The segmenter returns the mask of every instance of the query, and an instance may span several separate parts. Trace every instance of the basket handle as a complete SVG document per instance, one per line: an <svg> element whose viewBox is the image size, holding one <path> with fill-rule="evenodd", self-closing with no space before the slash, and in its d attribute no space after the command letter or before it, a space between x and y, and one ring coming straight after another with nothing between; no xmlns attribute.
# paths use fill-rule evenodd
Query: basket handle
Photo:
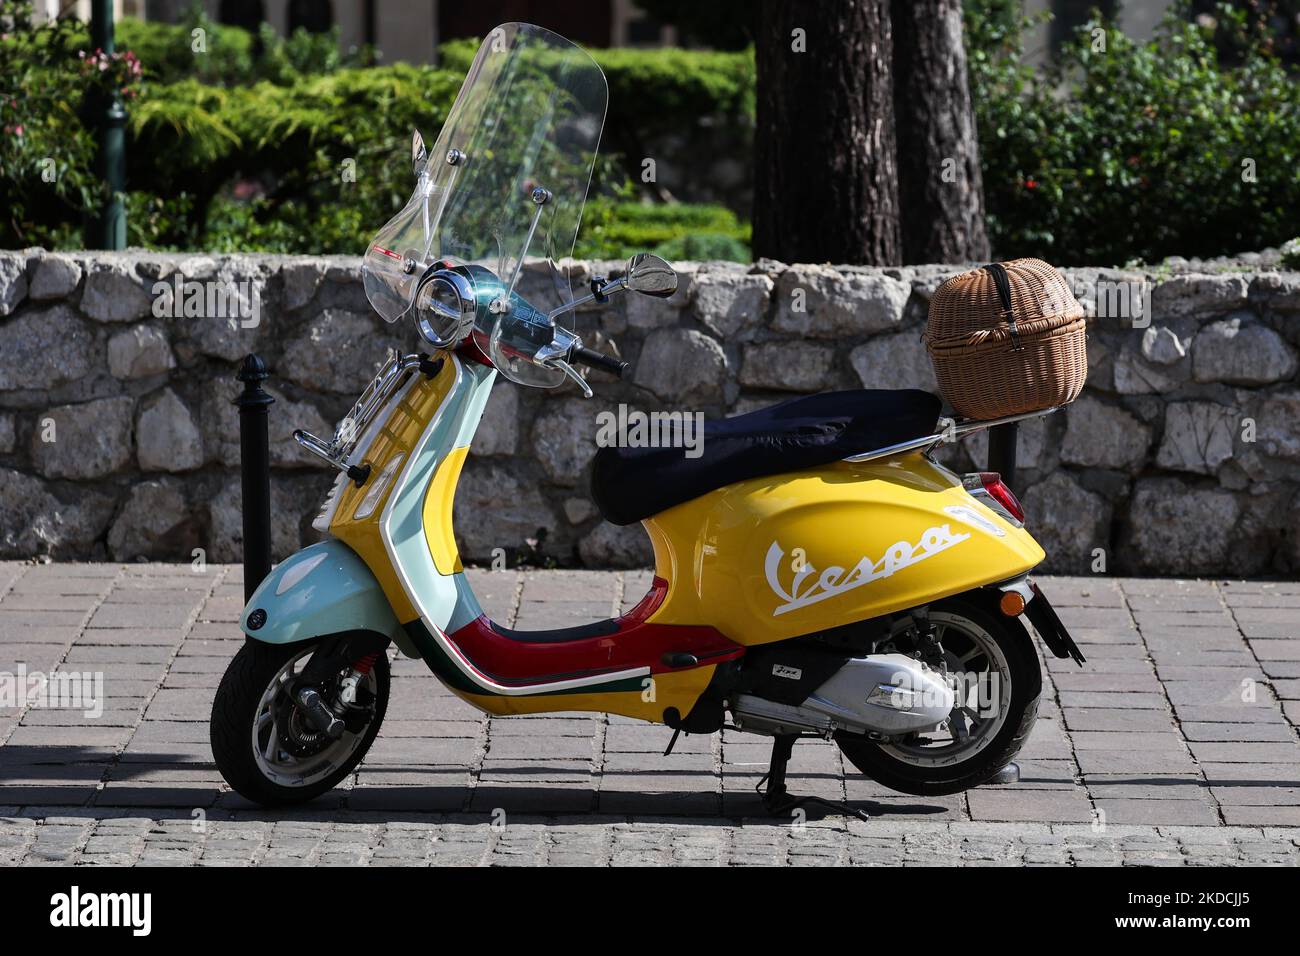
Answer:
<svg viewBox="0 0 1300 956"><path fill-rule="evenodd" d="M1008 323L1012 344L1012 351L1018 351L1022 348L1019 343L1014 312L1014 306L1009 277L1004 265L999 262L993 262L983 267L992 277L1003 308L1003 314Z"/></svg>

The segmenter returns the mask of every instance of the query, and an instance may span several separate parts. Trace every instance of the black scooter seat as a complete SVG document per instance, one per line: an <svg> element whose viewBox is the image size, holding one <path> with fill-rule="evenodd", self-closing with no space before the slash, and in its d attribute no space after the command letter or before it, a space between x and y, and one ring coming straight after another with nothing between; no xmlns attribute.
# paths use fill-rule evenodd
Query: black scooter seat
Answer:
<svg viewBox="0 0 1300 956"><path fill-rule="evenodd" d="M929 392L910 390L851 390L803 396L732 418L705 420L699 457L687 457L684 447L602 447L594 458L591 494L605 519L618 526L631 524L721 487L748 479L810 468L933 433L941 406L940 400Z"/></svg>

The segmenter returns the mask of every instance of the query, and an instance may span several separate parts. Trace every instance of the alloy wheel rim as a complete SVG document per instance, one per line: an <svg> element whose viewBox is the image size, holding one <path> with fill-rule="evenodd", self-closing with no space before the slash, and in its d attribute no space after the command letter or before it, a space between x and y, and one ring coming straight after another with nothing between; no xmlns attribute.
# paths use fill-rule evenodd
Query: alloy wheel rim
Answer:
<svg viewBox="0 0 1300 956"><path fill-rule="evenodd" d="M970 760L991 744L1006 721L1012 693L1010 666L1001 648L988 632L963 615L936 610L928 616L944 652L950 676L961 676L961 681L954 686L957 700L947 721L934 731L880 744L880 749L901 762L920 768L947 767Z"/></svg>
<svg viewBox="0 0 1300 956"><path fill-rule="evenodd" d="M283 787L302 788L317 783L346 763L360 747L369 724L358 734L345 730L341 737L310 756L298 757L283 747L283 729L277 725L276 711L289 692L289 686L311 656L314 650L308 649L287 661L273 677L260 698L251 730L251 747L259 770L268 781ZM373 668L364 677L363 684L371 693L377 695L377 680Z"/></svg>

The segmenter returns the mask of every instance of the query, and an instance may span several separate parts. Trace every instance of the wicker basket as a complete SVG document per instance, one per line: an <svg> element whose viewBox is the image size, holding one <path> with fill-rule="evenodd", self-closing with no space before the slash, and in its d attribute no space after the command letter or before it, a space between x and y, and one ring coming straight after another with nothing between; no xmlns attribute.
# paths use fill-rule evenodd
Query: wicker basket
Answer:
<svg viewBox="0 0 1300 956"><path fill-rule="evenodd" d="M942 394L959 416L981 420L1026 413L1068 403L1080 395L1087 373L1085 312L1059 271L1041 260L1030 258L992 264L947 279L931 297L925 340Z"/></svg>

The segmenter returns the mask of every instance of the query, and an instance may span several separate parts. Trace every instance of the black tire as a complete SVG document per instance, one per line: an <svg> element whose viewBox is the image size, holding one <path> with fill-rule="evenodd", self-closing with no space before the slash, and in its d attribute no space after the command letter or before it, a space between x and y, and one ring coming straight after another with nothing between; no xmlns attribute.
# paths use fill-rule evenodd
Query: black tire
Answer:
<svg viewBox="0 0 1300 956"><path fill-rule="evenodd" d="M1027 740L1036 720L1042 685L1040 664L1030 635L1018 618L1010 618L986 606L987 602L966 596L934 603L930 609L932 613L942 611L966 618L990 636L1006 658L1010 673L1011 693L1005 719L990 742L966 760L942 766L917 766L900 759L879 743L855 734L837 734L836 740L843 753L859 771L894 791L921 796L942 796L961 792L983 784L1014 758Z"/></svg>
<svg viewBox="0 0 1300 956"><path fill-rule="evenodd" d="M301 786L286 786L269 779L258 764L252 745L252 729L263 694L284 666L310 646L302 643L280 646L248 641L230 663L217 690L210 720L210 742L217 767L228 784L247 800L268 807L290 805L308 801L332 789L360 763L376 737L385 715L390 689L390 667L386 654L379 654L372 669L376 685L373 717L362 733L360 742L340 765L323 778Z"/></svg>

